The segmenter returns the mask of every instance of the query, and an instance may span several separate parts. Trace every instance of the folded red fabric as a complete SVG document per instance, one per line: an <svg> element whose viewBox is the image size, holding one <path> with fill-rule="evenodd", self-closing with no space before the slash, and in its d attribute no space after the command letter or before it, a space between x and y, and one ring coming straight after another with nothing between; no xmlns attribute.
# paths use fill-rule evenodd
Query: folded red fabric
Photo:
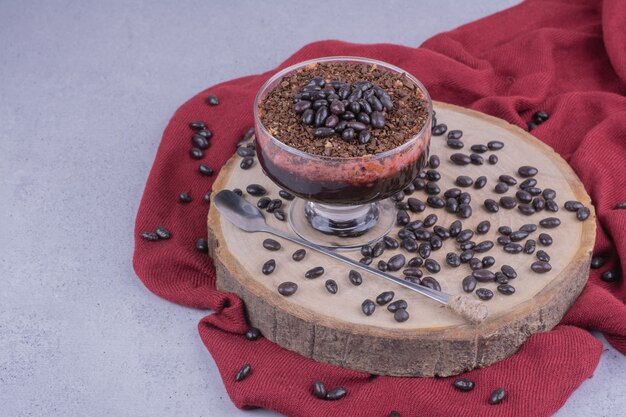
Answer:
<svg viewBox="0 0 626 417"><path fill-rule="evenodd" d="M601 330L612 345L626 354L626 289L623 278L613 284L600 280L601 273L610 269L618 271L626 261L626 210L614 209L616 202L626 200L626 3L621 0L589 1L555 0L533 0L435 37L416 48L386 44L358 45L335 41L318 42L304 47L277 68L264 74L240 78L210 88L193 97L176 111L165 131L136 218L134 270L150 290L164 298L187 306L216 310L199 323L200 336L215 360L231 398L237 407L264 407L292 416L385 416L395 409L404 416L548 416L555 412L584 380L592 376L603 347L591 334L580 328ZM252 101L261 84L279 69L306 59L336 55L364 56L387 61L409 71L424 83L434 99L473 108L524 127L535 111L546 110L551 118L532 133L559 152L580 176L595 205L598 223L595 253L608 259L604 268L592 271L585 290L560 324L552 331L532 336L514 356L486 368L466 374L477 383L474 391L465 394L453 389L450 378L406 378L380 377L315 362L283 349L265 339L249 342L243 335L247 328L242 302L236 296L215 290L215 271L211 260L194 249L196 239L206 236L206 216L209 205L201 198L212 186L213 178L200 175L188 156L191 132L187 124L193 119L207 120L215 136L204 160L217 171L233 153L237 142L253 122ZM350 393L342 400L329 402L316 399L309 392L314 379L321 379L330 386L345 386ZM167 225L173 233L172 239L156 244L137 238L141 230L152 230L159 225ZM504 402L494 407L487 403L490 391L505 386L509 394ZM235 384L234 376L244 361L252 364L254 376ZM177 200L180 192L189 192L194 200L189 204L179 204ZM209 107L204 100L209 93L216 94L222 103Z"/></svg>

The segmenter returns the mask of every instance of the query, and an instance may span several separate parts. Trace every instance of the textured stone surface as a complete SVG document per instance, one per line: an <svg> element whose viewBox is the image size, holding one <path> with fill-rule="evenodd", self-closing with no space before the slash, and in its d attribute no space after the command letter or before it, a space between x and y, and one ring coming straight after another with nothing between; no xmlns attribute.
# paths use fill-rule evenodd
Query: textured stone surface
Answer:
<svg viewBox="0 0 626 417"><path fill-rule="evenodd" d="M178 105L203 88L224 80L269 69L307 42L331 37L356 42L389 42L416 46L435 33L444 31L517 3L510 0L487 2L481 5L450 0L368 5L340 25L338 18L355 9L356 2L325 2L340 10L335 15L325 15L324 33L317 32L318 19L304 16L308 9L292 2L225 2L123 2L17 1L0 3L0 234L0 400L2 416L66 416L107 415L135 417L173 415L218 416L276 416L265 410L239 411L230 403L213 361L197 336L196 323L207 312L187 309L162 300L149 293L135 277L131 266L133 221L139 201L163 128ZM594 377L583 384L556 415L560 416L619 415L626 406L623 384L626 362L623 356L608 346ZM365 29L372 20L381 26L375 31Z"/></svg>

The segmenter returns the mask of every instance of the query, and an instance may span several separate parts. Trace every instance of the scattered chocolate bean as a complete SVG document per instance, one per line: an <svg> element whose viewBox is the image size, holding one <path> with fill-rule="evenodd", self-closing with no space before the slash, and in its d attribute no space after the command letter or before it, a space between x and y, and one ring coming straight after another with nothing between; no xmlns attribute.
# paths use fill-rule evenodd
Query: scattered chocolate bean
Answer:
<svg viewBox="0 0 626 417"><path fill-rule="evenodd" d="M501 235L503 236L500 236L496 239L497 243L503 246L508 244L511 243L511 239L507 236L505 235Z"/></svg>
<svg viewBox="0 0 626 417"><path fill-rule="evenodd" d="M195 147L201 150L205 150L209 147L209 143L207 138L201 135L195 134L192 138L192 142Z"/></svg>
<svg viewBox="0 0 626 417"><path fill-rule="evenodd" d="M576 213L576 216L579 221L584 221L588 219L590 215L590 209L586 207L581 207L583 208L578 209Z"/></svg>
<svg viewBox="0 0 626 417"><path fill-rule="evenodd" d="M276 263L274 259L270 259L264 263L261 270L264 275L268 275L274 272L276 265Z"/></svg>
<svg viewBox="0 0 626 417"><path fill-rule="evenodd" d="M190 151L190 156L195 159L202 159L204 155L203 156L203 152L200 148L194 147L192 147Z"/></svg>
<svg viewBox="0 0 626 417"><path fill-rule="evenodd" d="M499 150L503 148L504 147L504 143L503 142L494 140L495 141L492 141L488 142L487 147L491 150Z"/></svg>
<svg viewBox="0 0 626 417"><path fill-rule="evenodd" d="M371 256L365 256L359 260L359 263L366 265L370 265L372 263L373 259Z"/></svg>
<svg viewBox="0 0 626 417"><path fill-rule="evenodd" d="M500 206L506 209L511 209L517 206L517 202L516 201L513 197L508 196L504 196L502 197L501 197L499 202Z"/></svg>
<svg viewBox="0 0 626 417"><path fill-rule="evenodd" d="M464 147L464 143L462 141L453 139L448 139L446 143L449 148L459 150L457 149L461 149Z"/></svg>
<svg viewBox="0 0 626 417"><path fill-rule="evenodd" d="M427 198L427 203L430 207L437 208L443 208L445 205L445 201L441 198L437 196L432 195Z"/></svg>
<svg viewBox="0 0 626 417"><path fill-rule="evenodd" d="M333 400L337 400L341 399L345 397L347 393L346 389L342 387L337 387L327 392L326 395L325 399L333 401Z"/></svg>
<svg viewBox="0 0 626 417"><path fill-rule="evenodd" d="M560 219L559 219L555 217L548 217L550 218L545 218L541 220L540 219L539 225L543 227L543 228L552 229L558 227L561 223Z"/></svg>
<svg viewBox="0 0 626 417"><path fill-rule="evenodd" d="M473 270L472 275L478 282L491 282L495 280L495 274L492 272L486 269L475 269L477 270ZM481 264L480 260L478 264Z"/></svg>
<svg viewBox="0 0 626 417"><path fill-rule="evenodd" d="M564 208L568 211L575 212L579 209L584 207L584 206L581 202L577 201L566 201L564 204Z"/></svg>
<svg viewBox="0 0 626 417"><path fill-rule="evenodd" d="M438 168L440 164L440 160L438 156L436 155L431 155L429 159L429 166L434 169Z"/></svg>
<svg viewBox="0 0 626 417"><path fill-rule="evenodd" d="M207 104L214 106L219 105L219 100L217 96L215 95L208 95L206 99Z"/></svg>
<svg viewBox="0 0 626 417"><path fill-rule="evenodd" d="M253 341L258 339L261 335L261 333L259 329L255 327L251 327L246 331L245 335L246 339Z"/></svg>
<svg viewBox="0 0 626 417"><path fill-rule="evenodd" d="M475 153L471 153L473 154L470 154L470 162L474 165L483 165L484 163L484 158L480 155Z"/></svg>
<svg viewBox="0 0 626 417"><path fill-rule="evenodd" d="M262 196L266 194L267 190L262 186L258 184L251 184L246 187L246 192L251 195L254 196Z"/></svg>
<svg viewBox="0 0 626 417"><path fill-rule="evenodd" d="M468 265L469 265L471 270L475 271L476 270L482 269L482 262L480 259L476 258L473 258L469 260Z"/></svg>
<svg viewBox="0 0 626 417"><path fill-rule="evenodd" d="M192 201L192 197L187 193L186 192L179 194L179 201L184 204L190 203Z"/></svg>
<svg viewBox="0 0 626 417"><path fill-rule="evenodd" d="M507 226L501 226L498 228L498 232L503 235L509 236L512 232L512 231L511 227Z"/></svg>
<svg viewBox="0 0 626 417"><path fill-rule="evenodd" d="M501 403L506 397L506 391L502 388L498 388L491 393L489 398L489 402L490 404L495 405Z"/></svg>
<svg viewBox="0 0 626 417"><path fill-rule="evenodd" d="M503 248L505 252L512 254L516 254L522 252L523 248L522 245L515 243L509 243L503 246Z"/></svg>
<svg viewBox="0 0 626 417"><path fill-rule="evenodd" d="M494 188L494 191L499 194L503 194L507 192L509 189L509 187L506 183L502 182L498 182Z"/></svg>
<svg viewBox="0 0 626 417"><path fill-rule="evenodd" d="M541 245L545 246L549 246L553 243L553 239L552 238L549 234L543 233L542 233L538 236L538 240Z"/></svg>
<svg viewBox="0 0 626 417"><path fill-rule="evenodd" d="M268 250L273 251L277 251L281 249L281 244L277 241L273 239L269 238L266 238L262 243L263 247Z"/></svg>
<svg viewBox="0 0 626 417"><path fill-rule="evenodd" d="M506 284L510 281L509 280L502 272L498 271L496 272L495 273L495 281L499 284Z"/></svg>
<svg viewBox="0 0 626 417"><path fill-rule="evenodd" d="M597 269L601 268L604 264L605 263L605 259L603 257L599 256L594 256L591 261L591 269Z"/></svg>
<svg viewBox="0 0 626 417"><path fill-rule="evenodd" d="M544 273L548 272L552 269L551 265L547 262L541 261L536 261L531 264L531 268L534 272L539 273Z"/></svg>
<svg viewBox="0 0 626 417"><path fill-rule="evenodd" d="M469 187L473 184L473 180L470 176L458 176L456 179L455 184L460 187Z"/></svg>
<svg viewBox="0 0 626 417"><path fill-rule="evenodd" d="M278 290L279 294L280 294L286 297L293 295L297 290L298 289L298 285L293 282L287 281L280 284L279 283Z"/></svg>
<svg viewBox="0 0 626 417"><path fill-rule="evenodd" d="M546 262L548 262L550 261L550 257L548 253L542 250L540 250L536 252L536 256L538 260ZM593 265L593 261L592 259L592 263ZM593 269L593 266L592 267Z"/></svg>
<svg viewBox="0 0 626 417"><path fill-rule="evenodd" d="M490 256L484 256L482 260L482 268L489 268L494 265L496 261L494 257Z"/></svg>
<svg viewBox="0 0 626 417"><path fill-rule="evenodd" d="M369 299L365 299L367 300L364 300L361 306L361 309L363 313L367 316L369 316L373 314L376 308L376 304L371 300Z"/></svg>
<svg viewBox="0 0 626 417"><path fill-rule="evenodd" d="M535 253L534 252L536 248L536 241L532 239L528 239L525 243L524 246L524 250L523 248L524 253L529 254Z"/></svg>
<svg viewBox="0 0 626 417"><path fill-rule="evenodd" d="M431 130L432 135L435 136L440 136L447 132L447 125L443 124L439 124L434 126L433 127Z"/></svg>
<svg viewBox="0 0 626 417"><path fill-rule="evenodd" d="M499 211L499 206L497 202L491 199L486 199L484 202L484 206L488 212L495 213Z"/></svg>
<svg viewBox="0 0 626 417"><path fill-rule="evenodd" d="M463 136L463 132L460 130L452 130L450 131L449 131L447 136L449 140L450 139L458 140L459 139Z"/></svg>
<svg viewBox="0 0 626 417"><path fill-rule="evenodd" d="M325 287L328 292L332 294L336 294L338 290L338 287L337 282L331 279L327 279L325 283Z"/></svg>
<svg viewBox="0 0 626 417"><path fill-rule="evenodd" d="M492 241L487 240L485 241L480 242L473 247L473 250L477 253L483 253L488 251L493 248L494 244Z"/></svg>
<svg viewBox="0 0 626 417"><path fill-rule="evenodd" d="M196 250L202 253L208 253L208 243L206 239L202 238L201 238L197 240L195 244Z"/></svg>
<svg viewBox="0 0 626 417"><path fill-rule="evenodd" d="M502 265L501 268L502 273L508 278L510 279L514 279L517 277L517 273L514 268L509 265Z"/></svg>
<svg viewBox="0 0 626 417"><path fill-rule="evenodd" d="M557 203L553 200L546 200L545 205L546 210L550 211L551 212L558 212L559 208Z"/></svg>
<svg viewBox="0 0 626 417"><path fill-rule="evenodd" d="M244 364L237 373L235 377L235 381L239 382L247 378L250 374L252 369L250 364Z"/></svg>
<svg viewBox="0 0 626 417"><path fill-rule="evenodd" d="M619 278L619 274L617 271L613 271L609 270L610 271L606 271L601 274L601 280L605 282L614 283L612 282L617 282Z"/></svg>
<svg viewBox="0 0 626 417"><path fill-rule="evenodd" d="M522 177L524 178L533 177L538 173L538 169L534 167L530 166L520 166L518 170L518 174Z"/></svg>
<svg viewBox="0 0 626 417"><path fill-rule="evenodd" d="M428 276L421 278L421 285L432 289L437 291L441 291L441 287L439 283L435 278Z"/></svg>
<svg viewBox="0 0 626 417"><path fill-rule="evenodd" d="M385 245L384 241L378 241L372 248L372 252L371 256L375 258L380 256L384 253L386 245Z"/></svg>
<svg viewBox="0 0 626 417"><path fill-rule="evenodd" d="M457 254L453 252L449 252L446 256L446 263L450 266L455 268L460 266L461 262L460 258Z"/></svg>
<svg viewBox="0 0 626 417"><path fill-rule="evenodd" d="M276 219L280 221L284 221L285 219L285 214L283 210L281 209L276 209L273 214Z"/></svg>
<svg viewBox="0 0 626 417"><path fill-rule="evenodd" d="M469 293L473 292L475 289L477 285L477 281L472 275L468 275L463 279L462 284L462 288L464 292Z"/></svg>
<svg viewBox="0 0 626 417"><path fill-rule="evenodd" d="M497 155L493 154L491 154L488 158L488 160L489 164L493 165L497 164L498 160L498 159Z"/></svg>
<svg viewBox="0 0 626 417"><path fill-rule="evenodd" d="M151 241L155 241L159 240L159 236L155 233L150 231L142 231L140 234L140 235L144 240Z"/></svg>
<svg viewBox="0 0 626 417"><path fill-rule="evenodd" d="M155 233L158 237L160 239L166 240L171 238L171 233L165 227L161 226L160 226L155 229Z"/></svg>
<svg viewBox="0 0 626 417"><path fill-rule="evenodd" d="M462 263L467 263L471 259L474 257L474 251L471 249L466 249L468 250L464 250L459 256L459 260L460 259Z"/></svg>
<svg viewBox="0 0 626 417"><path fill-rule="evenodd" d="M376 298L376 303L379 305L384 305L390 302L391 302L395 295L396 294L392 291L386 291L379 294Z"/></svg>
<svg viewBox="0 0 626 417"><path fill-rule="evenodd" d="M326 399L326 395L327 393L325 385L320 381L318 380L319 381L315 381L313 385L312 390L314 396L320 399Z"/></svg>
<svg viewBox="0 0 626 417"><path fill-rule="evenodd" d="M509 236L512 242L518 242L525 239L529 234L529 232L522 230L517 230L519 231L512 232Z"/></svg>
<svg viewBox="0 0 626 417"><path fill-rule="evenodd" d="M488 147L486 145L482 144L475 144L470 147L471 151L481 154L486 152L488 151Z"/></svg>
<svg viewBox="0 0 626 417"><path fill-rule="evenodd" d="M489 232L491 225L491 223L487 220L483 220L485 221L482 221L477 225L476 230L478 234L485 234Z"/></svg>
<svg viewBox="0 0 626 417"><path fill-rule="evenodd" d="M456 379L453 383L454 388L456 388L456 389L464 392L468 392L474 389L474 382L468 379L462 378L458 378L460 379Z"/></svg>
<svg viewBox="0 0 626 417"><path fill-rule="evenodd" d="M407 262L407 266L412 268L415 267L419 267L423 265L423 259L419 257L413 257Z"/></svg>
<svg viewBox="0 0 626 417"><path fill-rule="evenodd" d="M305 278L310 279L314 279L324 274L325 270L322 266L318 266L313 268L312 268L305 272Z"/></svg>
<svg viewBox="0 0 626 417"><path fill-rule="evenodd" d="M485 288L477 288L475 292L479 299L486 301L490 300L493 296L493 292L489 289Z"/></svg>
<svg viewBox="0 0 626 417"><path fill-rule="evenodd" d="M409 237L402 240L401 245L403 248L409 252L416 252L418 248L418 244L415 239L413 239Z"/></svg>
<svg viewBox="0 0 626 417"><path fill-rule="evenodd" d="M396 320L398 322L404 322L408 320L409 318L409 313L404 309L399 309L394 312L394 320Z"/></svg>
<svg viewBox="0 0 626 417"><path fill-rule="evenodd" d="M499 176L499 181L504 183L510 186L513 186L517 184L517 180L513 177L509 175L503 174Z"/></svg>
<svg viewBox="0 0 626 417"><path fill-rule="evenodd" d="M404 226L408 224L410 220L410 218L407 212L403 210L401 210L397 212L396 217L396 224L400 226Z"/></svg>
<svg viewBox="0 0 626 417"><path fill-rule="evenodd" d="M518 205L518 209L522 214L526 215L530 215L535 213L536 212L533 206L528 204L520 204Z"/></svg>
<svg viewBox="0 0 626 417"><path fill-rule="evenodd" d="M547 112L543 111L539 111L535 113L532 116L535 123L540 124L544 122L549 119L549 115Z"/></svg>
<svg viewBox="0 0 626 417"><path fill-rule="evenodd" d="M246 170L252 167L254 163L254 159L251 157L244 157L240 163L240 168Z"/></svg>
<svg viewBox="0 0 626 417"><path fill-rule="evenodd" d="M425 259L424 263L424 267L430 272L433 273L437 273L441 270L439 263L435 260L431 258L427 259Z"/></svg>
<svg viewBox="0 0 626 417"><path fill-rule="evenodd" d="M405 309L409 306L405 300L401 299L402 300L397 300L388 304L387 309L389 311L393 313L400 309Z"/></svg>
<svg viewBox="0 0 626 417"><path fill-rule="evenodd" d="M471 161L469 156L465 154L457 153L455 153L450 156L450 159L454 164L464 166L464 165L468 165Z"/></svg>
<svg viewBox="0 0 626 417"><path fill-rule="evenodd" d="M480 189L484 188L487 182L487 178L484 176L479 176L474 183L474 188L476 189Z"/></svg>

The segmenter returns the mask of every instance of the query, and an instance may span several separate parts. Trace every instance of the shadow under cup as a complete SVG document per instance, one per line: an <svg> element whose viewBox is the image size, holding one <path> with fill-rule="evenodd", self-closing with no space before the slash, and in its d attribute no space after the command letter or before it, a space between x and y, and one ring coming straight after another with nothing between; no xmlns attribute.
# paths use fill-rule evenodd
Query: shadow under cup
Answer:
<svg viewBox="0 0 626 417"><path fill-rule="evenodd" d="M386 63L369 59L348 57L332 57L303 62L282 70L267 81L256 96L254 107L255 116L256 150L259 162L266 175L277 185L299 197L291 203L289 221L295 232L303 238L328 247L357 247L377 240L388 231L395 222L394 205L387 198L407 187L426 164L431 133L432 113L432 104L427 91L419 81L401 69ZM374 64L391 72L403 75L422 92L428 104L428 119L420 131L412 138L400 146L385 152L357 157L329 157L306 153L283 143L267 131L260 118L261 102L285 76L302 68L320 63L335 63Z"/></svg>

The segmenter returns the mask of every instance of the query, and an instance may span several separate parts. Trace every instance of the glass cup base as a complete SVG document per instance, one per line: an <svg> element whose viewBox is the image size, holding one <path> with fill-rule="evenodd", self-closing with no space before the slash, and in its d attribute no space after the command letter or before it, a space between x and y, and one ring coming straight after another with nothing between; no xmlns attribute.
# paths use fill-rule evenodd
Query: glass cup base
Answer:
<svg viewBox="0 0 626 417"><path fill-rule="evenodd" d="M390 231L395 223L396 217L393 203L389 199L363 205L345 206L326 205L297 198L291 202L288 215L289 223L296 234L308 241L327 248L338 249L355 249L379 240Z"/></svg>

